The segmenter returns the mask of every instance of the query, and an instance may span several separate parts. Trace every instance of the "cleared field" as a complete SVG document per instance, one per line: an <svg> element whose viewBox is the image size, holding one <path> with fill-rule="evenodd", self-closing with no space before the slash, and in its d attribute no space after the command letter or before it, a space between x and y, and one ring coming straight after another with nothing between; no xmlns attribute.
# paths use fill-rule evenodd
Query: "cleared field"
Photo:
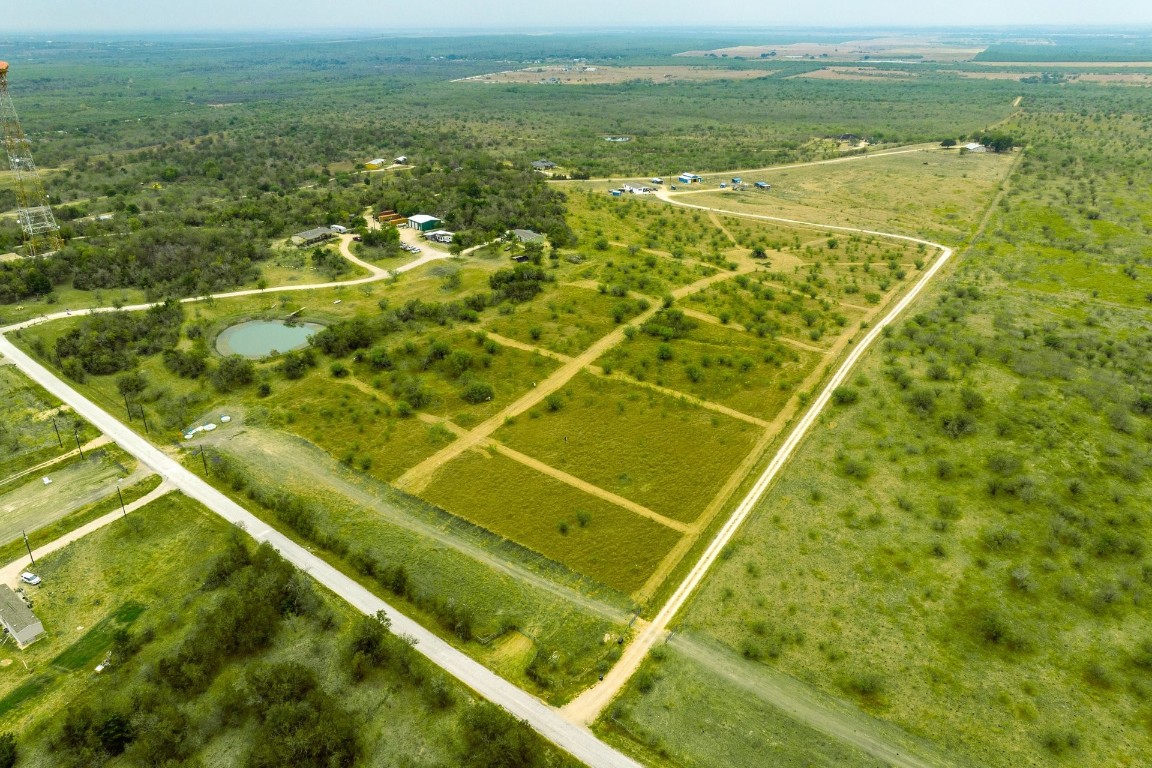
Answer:
<svg viewBox="0 0 1152 768"><path fill-rule="evenodd" d="M136 468L136 462L119 451L99 449L88 453L85 461L76 460L27 477L22 484L6 490L0 497L0 543L19 537L21 530L31 531L49 525L79 508L116 494L117 481L123 479L126 487L143 479L150 472L144 468ZM45 484L44 479L50 480L50 484Z"/></svg>
<svg viewBox="0 0 1152 768"><path fill-rule="evenodd" d="M978 201L989 199L1008 171L1014 157L1010 154L958 154L955 150L927 149L923 152L883 155L848 162L807 166L771 171L762 179L774 185L770 192L726 190L674 195L682 202L811 222L867 228L956 242L976 225L985 208Z"/></svg>
<svg viewBox="0 0 1152 768"><path fill-rule="evenodd" d="M269 424L298 435L320 447L332 456L373 476L387 481L399 476L406 468L431 455L456 437L448 430L413 418L387 417L388 405L351 384L332 381L319 388L311 377L279 386L273 395L264 401L270 409Z"/></svg>
<svg viewBox="0 0 1152 768"><path fill-rule="evenodd" d="M61 409L60 403L39 387L35 385L18 370L0 358L0 483L16 473L65 453L76 448L73 431L77 429L81 443L90 440L98 434L82 420L75 417L67 408ZM53 424L54 417L64 443L62 447Z"/></svg>
<svg viewBox="0 0 1152 768"><path fill-rule="evenodd" d="M578 354L614 328L619 320L628 319L636 314L637 305L628 299L601 294L596 291L561 284L530 302L512 307L508 314L497 313L483 324L485 329L523 343L541 347L570 356Z"/></svg>
<svg viewBox="0 0 1152 768"><path fill-rule="evenodd" d="M627 594L639 588L680 537L676 531L584 492L501 455L469 451L440 469L422 496L446 510L504 536Z"/></svg>
<svg viewBox="0 0 1152 768"><path fill-rule="evenodd" d="M685 337L667 342L645 334L638 334L631 340L614 349L596 362L606 371L623 373L637 380L680 391L701 399L722 404L738 411L770 421L791 397L793 389L818 363L822 356L817 352L793 348L770 338L761 338L755 334L698 321Z"/></svg>
<svg viewBox="0 0 1152 768"><path fill-rule="evenodd" d="M544 66L479 75L461 79L455 82L484 83L503 83L581 85L616 84L637 81L646 81L654 83L690 82L703 82L721 80L747 80L772 76L773 71L758 69L735 70L716 67L678 66L628 66L624 67L572 65L568 66Z"/></svg>
<svg viewBox="0 0 1152 768"><path fill-rule="evenodd" d="M757 426L646 389L580 373L549 402L506 424L495 434L495 439L541 461L676 520L691 522L701 513L724 482L731 468L739 464L760 435Z"/></svg>
<svg viewBox="0 0 1152 768"><path fill-rule="evenodd" d="M350 573L365 577L356 565L370 560L385 568L402 564L408 576L409 592L402 596L386 590L387 600L403 603L406 611L441 629L447 638L509 679L557 704L588 684L613 651L601 642L605 633L623 633L630 604L627 597L512 542L393 489L339 463L308 443L275 431L248 427L235 437L216 440L208 455L225 457L227 477L220 476L225 467L214 461L211 479L272 523L283 525L275 513L244 498L248 494L288 493L315 511L316 539L347 542L349 554L329 553L330 558ZM471 639L464 641L427 606L426 601L463 605L471 623ZM559 654L546 675L530 678L525 672L537 653L547 656ZM508 653L508 635L531 637L521 653ZM189 468L197 469L198 457L187 457ZM380 590L381 585L369 579L368 587ZM243 487L236 491L237 477L243 478Z"/></svg>

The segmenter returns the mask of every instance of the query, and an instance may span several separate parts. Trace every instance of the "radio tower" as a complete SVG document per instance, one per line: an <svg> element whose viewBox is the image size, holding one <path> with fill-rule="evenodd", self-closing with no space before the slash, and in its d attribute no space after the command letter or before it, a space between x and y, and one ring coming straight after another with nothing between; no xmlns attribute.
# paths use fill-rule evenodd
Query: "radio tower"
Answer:
<svg viewBox="0 0 1152 768"><path fill-rule="evenodd" d="M0 61L0 132L11 169L15 174L18 219L24 235L25 255L32 257L45 255L60 248L62 244L57 223L49 205L44 187L31 155L29 143L22 130L8 91L7 77L9 66L7 62Z"/></svg>

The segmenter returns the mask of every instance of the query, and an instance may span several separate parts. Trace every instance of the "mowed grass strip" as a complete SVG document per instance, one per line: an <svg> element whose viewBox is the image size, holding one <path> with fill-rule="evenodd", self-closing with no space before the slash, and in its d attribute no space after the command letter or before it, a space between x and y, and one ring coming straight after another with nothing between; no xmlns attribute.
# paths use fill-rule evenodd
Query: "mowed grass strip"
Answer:
<svg viewBox="0 0 1152 768"><path fill-rule="evenodd" d="M566 386L530 412L506 423L493 437L512 448L673 519L692 523L720 489L728 475L752 448L760 432L756 426L646 388L581 372Z"/></svg>
<svg viewBox="0 0 1152 768"><path fill-rule="evenodd" d="M638 589L680 537L678 533L649 519L637 515L498 454L469 451L440 469L422 496L449 511L538 552L611 587L628 593Z"/></svg>

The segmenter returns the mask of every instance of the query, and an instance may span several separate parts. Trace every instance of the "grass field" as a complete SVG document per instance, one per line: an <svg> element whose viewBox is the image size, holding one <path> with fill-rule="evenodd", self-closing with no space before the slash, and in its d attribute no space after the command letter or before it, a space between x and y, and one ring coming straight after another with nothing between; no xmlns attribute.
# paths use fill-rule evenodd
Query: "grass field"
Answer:
<svg viewBox="0 0 1152 768"><path fill-rule="evenodd" d="M793 348L770 338L762 338L752 333L699 321L686 337L668 342L639 333L630 341L606 354L597 362L606 371L623 373L633 378L686 393L701 399L725 405L743 413L771 421L791 396L795 388L811 371L821 358L820 354L810 350Z"/></svg>
<svg viewBox="0 0 1152 768"><path fill-rule="evenodd" d="M1071 180L1054 170L1074 161L1066 137L1084 135L1087 117L1035 115L1009 126L1034 142L984 238L864 361L715 567L681 620L679 630L720 641L751 676L764 664L934 744L956 763L993 766L1138 765L1149 752L1146 591L1149 467L1149 311L1137 292L1147 279L1138 222L1148 209L1147 189L1111 169L1144 175L1118 147L1143 131L1123 116L1101 125L1090 143L1100 154L1080 170L1092 182ZM646 699L637 680L626 695L640 743L657 738L656 719L668 716L668 695ZM707 736L690 728L660 730L667 754L690 757L711 746ZM676 668L665 670L666 680L679 680L680 699L729 685L717 676L684 680ZM741 695L731 711L757 712L755 697Z"/></svg>
<svg viewBox="0 0 1152 768"><path fill-rule="evenodd" d="M462 517L566 565L583 574L628 594L640 587L680 537L677 532L498 454L484 454L470 451L442 468L422 495L430 501Z"/></svg>
<svg viewBox="0 0 1152 768"><path fill-rule="evenodd" d="M621 382L580 374L552 401L558 407L541 406L501 428L494 437L504 444L683 523L695 520L722 485L730 468L741 461L759 436L755 426L671 397Z"/></svg>
<svg viewBox="0 0 1152 768"><path fill-rule="evenodd" d="M238 491L230 474L223 478L220 465L213 460L210 480L274 524L283 525L276 515L250 499L253 492L286 492L314 509L318 537L333 537L350 545L349 556L330 552L328 556L355 577L363 577L351 562L371 559L387 565L403 564L415 596L463 604L473 620L472 640L465 642L440 624L437 617L411 600L403 602L405 609L440 631L446 638L503 675L560 704L585 684L605 661L604 634L621 632L630 603L627 597L509 540L488 532L338 463L310 443L275 431L246 426L240 435L222 436L209 447L209 456L223 457L240 468L245 481ZM558 658L546 676L528 677L525 670L538 653L548 658L555 651ZM523 635L531 638L521 653L508 653L506 640ZM189 468L201 472L198 456L186 455ZM402 600L398 595L385 591L387 600ZM380 585L368 580L368 588L380 590Z"/></svg>
<svg viewBox="0 0 1152 768"><path fill-rule="evenodd" d="M726 190L679 195L683 202L810 222L875 229L956 243L974 227L985 209L977 201L989 200L1009 169L1013 156L989 153L960 155L957 151L926 147L923 151L855 159L839 163L774 170L763 179L773 185L770 192ZM708 176L702 184L708 187L713 179Z"/></svg>
<svg viewBox="0 0 1152 768"><path fill-rule="evenodd" d="M66 408L62 409L58 401L28 379L17 369L0 361L0 483L19 472L75 449L75 432L83 443L96 437L96 431L74 415ZM59 430L59 438L53 424L53 417ZM67 440L61 447L60 440Z"/></svg>
<svg viewBox="0 0 1152 768"><path fill-rule="evenodd" d="M636 305L628 300L569 285L559 285L532 302L518 306L508 314L496 314L484 324L485 328L502 336L571 356L578 354L614 328L617 323L616 318L627 319L635 314Z"/></svg>

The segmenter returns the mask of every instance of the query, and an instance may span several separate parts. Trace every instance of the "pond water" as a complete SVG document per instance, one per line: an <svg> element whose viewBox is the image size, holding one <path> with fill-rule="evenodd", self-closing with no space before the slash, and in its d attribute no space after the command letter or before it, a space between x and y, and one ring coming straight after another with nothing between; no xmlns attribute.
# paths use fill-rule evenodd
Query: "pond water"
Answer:
<svg viewBox="0 0 1152 768"><path fill-rule="evenodd" d="M324 326L314 323L304 323L289 325L281 321L255 320L232 326L220 333L216 341L216 348L223 355L237 354L252 359L264 358L275 352L286 352L306 347L310 337Z"/></svg>

